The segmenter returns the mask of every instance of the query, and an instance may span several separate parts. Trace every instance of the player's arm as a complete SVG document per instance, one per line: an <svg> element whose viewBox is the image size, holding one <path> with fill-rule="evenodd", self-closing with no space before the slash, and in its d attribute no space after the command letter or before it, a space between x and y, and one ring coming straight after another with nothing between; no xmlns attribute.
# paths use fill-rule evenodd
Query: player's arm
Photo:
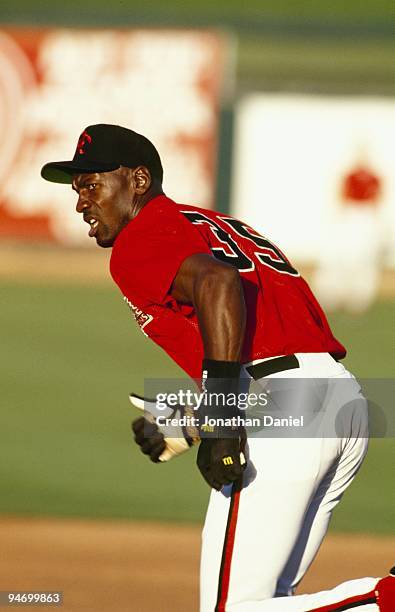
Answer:
<svg viewBox="0 0 395 612"><path fill-rule="evenodd" d="M194 254L184 260L173 282L171 294L178 302L192 304L195 308L203 341L205 359L229 362L239 362L245 331L246 311L243 288L238 270L228 264L218 261L211 254Z"/></svg>
<svg viewBox="0 0 395 612"><path fill-rule="evenodd" d="M237 405L229 400L237 395L239 387L240 367L240 359L246 324L246 308L242 284L238 270L232 266L217 260L209 254L194 254L184 260L174 280L171 293L177 301L193 305L197 315L204 348L204 360L202 366L202 375L208 401L199 408L200 433L201 441L198 453L197 464L203 476L210 486L219 490L222 486L238 480L245 465L241 464L245 457L241 453L244 435L244 429L237 426L231 428L218 425L206 427L206 417L218 424L223 418L236 417L240 414ZM209 398L225 397L222 404Z"/></svg>
<svg viewBox="0 0 395 612"><path fill-rule="evenodd" d="M218 261L208 254L198 254L189 257L184 260L172 285L172 294L179 302L193 305L197 314L204 345L205 357L203 369L207 368L208 377L206 387L208 391L237 392L240 367L239 360L244 337L245 321L245 305L243 291L238 271L234 268ZM238 431L230 438L219 438L220 432L216 431L213 437L203 439L200 445L198 456L199 469L209 485L217 489L237 479L241 474L244 455L240 455L240 440ZM163 461L166 450L171 449L175 442L179 443L179 438L165 441L165 436L156 425L151 437L147 433L147 425L143 417L133 423L135 439L145 453L149 455L152 461ZM226 464L222 461L224 457L232 458L233 464ZM173 455L181 454L178 446ZM205 415L200 411L199 417L203 419ZM183 451L189 446L184 442ZM232 416L231 408L228 416ZM131 402L135 404L134 397Z"/></svg>

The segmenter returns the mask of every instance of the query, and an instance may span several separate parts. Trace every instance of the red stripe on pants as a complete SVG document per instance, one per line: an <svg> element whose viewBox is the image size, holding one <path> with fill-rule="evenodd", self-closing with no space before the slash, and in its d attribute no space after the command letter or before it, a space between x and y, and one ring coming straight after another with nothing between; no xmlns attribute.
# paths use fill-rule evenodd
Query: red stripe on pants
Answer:
<svg viewBox="0 0 395 612"><path fill-rule="evenodd" d="M215 608L215 612L226 612L225 607L227 601L229 589L231 565L233 553L236 527L238 514L240 494L240 488L235 483L233 487L229 511L227 526L226 530L222 557L218 592L217 603Z"/></svg>
<svg viewBox="0 0 395 612"><path fill-rule="evenodd" d="M339 612L353 609L366 604L376 602L375 591L373 590L369 592L361 595L353 596L349 598L325 606L312 609L307 612Z"/></svg>

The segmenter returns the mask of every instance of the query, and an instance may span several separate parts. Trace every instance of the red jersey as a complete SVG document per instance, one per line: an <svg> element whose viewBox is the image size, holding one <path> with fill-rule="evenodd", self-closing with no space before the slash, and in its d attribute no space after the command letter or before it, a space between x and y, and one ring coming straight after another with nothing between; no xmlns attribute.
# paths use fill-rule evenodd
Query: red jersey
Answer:
<svg viewBox="0 0 395 612"><path fill-rule="evenodd" d="M207 253L238 268L243 284L247 313L247 324L241 361L245 363L264 358L302 352L328 352L338 358L345 357L345 349L333 336L325 316L307 284L279 249L266 238L260 235L247 225L227 215L193 206L177 204L163 195L155 198L143 207L135 218L124 227L115 240L110 263L111 276L120 288L142 331L165 350L173 360L193 378L200 378L203 356L203 345L195 310L192 306L179 303L170 294L171 286L181 264L187 257L199 253Z"/></svg>

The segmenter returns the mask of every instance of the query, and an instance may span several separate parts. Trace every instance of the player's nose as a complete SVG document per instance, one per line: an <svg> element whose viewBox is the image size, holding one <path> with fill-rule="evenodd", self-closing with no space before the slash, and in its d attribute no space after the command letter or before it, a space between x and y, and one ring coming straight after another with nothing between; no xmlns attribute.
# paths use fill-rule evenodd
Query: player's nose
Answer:
<svg viewBox="0 0 395 612"><path fill-rule="evenodd" d="M76 211L79 213L81 213L89 207L89 202L87 198L82 194L79 194L78 200L76 206Z"/></svg>

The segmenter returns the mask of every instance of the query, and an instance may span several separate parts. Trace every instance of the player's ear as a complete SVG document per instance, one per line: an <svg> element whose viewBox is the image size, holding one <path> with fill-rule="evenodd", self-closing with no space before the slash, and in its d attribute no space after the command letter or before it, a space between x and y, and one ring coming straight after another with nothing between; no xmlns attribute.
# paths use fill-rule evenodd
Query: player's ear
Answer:
<svg viewBox="0 0 395 612"><path fill-rule="evenodd" d="M142 195L148 191L152 183L152 179L149 170L144 166L139 166L133 170L133 174L134 188L136 193Z"/></svg>

